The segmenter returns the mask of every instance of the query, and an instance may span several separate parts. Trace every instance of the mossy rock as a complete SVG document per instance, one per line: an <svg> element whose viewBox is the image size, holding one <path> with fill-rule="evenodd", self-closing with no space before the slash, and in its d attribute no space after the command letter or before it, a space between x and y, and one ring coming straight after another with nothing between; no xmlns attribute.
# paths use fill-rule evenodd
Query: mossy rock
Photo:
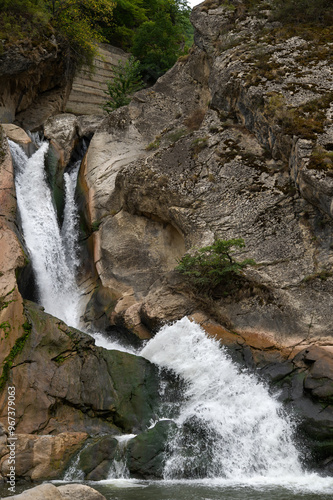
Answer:
<svg viewBox="0 0 333 500"><path fill-rule="evenodd" d="M176 424L171 420L159 421L152 429L149 429L132 439L129 444L127 450L127 460L129 471L134 477L147 479L152 478L161 478L163 474L163 469L165 457L165 453L170 434L177 428Z"/></svg>
<svg viewBox="0 0 333 500"><path fill-rule="evenodd" d="M84 473L86 478L92 480L99 480L106 479L110 468L110 463L114 458L118 444L118 441L112 436L105 436L90 444L80 453L79 467Z"/></svg>

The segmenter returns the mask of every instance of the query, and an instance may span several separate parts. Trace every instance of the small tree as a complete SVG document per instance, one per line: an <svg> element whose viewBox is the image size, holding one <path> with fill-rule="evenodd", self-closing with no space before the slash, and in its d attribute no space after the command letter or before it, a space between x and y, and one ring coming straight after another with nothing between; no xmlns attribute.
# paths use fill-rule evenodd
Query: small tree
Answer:
<svg viewBox="0 0 333 500"><path fill-rule="evenodd" d="M127 105L131 100L132 95L137 91L143 87L143 81L142 81L139 68L140 64L132 55L125 63L119 62L115 71L115 75L112 81L107 81L107 86L108 90L105 92L109 98L102 108L109 113L118 108Z"/></svg>
<svg viewBox="0 0 333 500"><path fill-rule="evenodd" d="M233 247L241 248L245 247L244 240L240 239L223 240L217 239L212 245L197 250L192 254L187 254L183 256L175 270L185 275L190 283L200 290L211 294L219 285L223 288L225 295L231 291L232 286L236 284L237 278L241 273L242 269L249 265L255 265L255 261L251 259L246 259L241 262L234 260L232 256L234 252Z"/></svg>

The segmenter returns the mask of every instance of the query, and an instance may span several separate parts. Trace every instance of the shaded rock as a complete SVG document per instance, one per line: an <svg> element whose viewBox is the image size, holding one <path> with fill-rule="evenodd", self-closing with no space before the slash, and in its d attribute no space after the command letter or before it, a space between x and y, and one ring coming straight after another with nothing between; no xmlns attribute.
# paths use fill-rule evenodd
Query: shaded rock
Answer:
<svg viewBox="0 0 333 500"><path fill-rule="evenodd" d="M113 280L120 281L133 287L135 294L139 297L145 293L161 272L173 269L177 263L177 259L181 257L185 251L184 240L181 234L170 224L166 224L146 218L136 216L123 211L112 217L106 218L99 230L99 235L101 239L99 261L96 266L98 273L103 285L109 287ZM103 262L109 262L111 257L114 265L103 267Z"/></svg>
<svg viewBox="0 0 333 500"><path fill-rule="evenodd" d="M16 386L17 415L17 433L32 433L53 434L67 431L76 432L85 432L89 434L119 432L119 427L124 433L142 430L154 416L159 402L157 368L143 358L117 351L109 351L95 346L93 338L67 326L59 320L45 313L33 303L26 303L26 314L31 326L23 347L16 357L12 367L8 374L8 384ZM6 384L0 398L0 421L5 423Z"/></svg>
<svg viewBox="0 0 333 500"><path fill-rule="evenodd" d="M77 129L77 119L75 115L69 114L62 114L49 118L44 124L44 134L47 139L52 139L57 145L62 154L61 161L63 168L66 166L70 159L71 154L75 146L76 141L78 140Z"/></svg>
<svg viewBox="0 0 333 500"><path fill-rule="evenodd" d="M129 471L134 477L146 479L161 478L163 474L164 461L170 435L177 427L173 421L166 420L157 422L154 427L138 435L129 442L126 453L127 455L127 463Z"/></svg>
<svg viewBox="0 0 333 500"><path fill-rule="evenodd" d="M110 468L111 461L114 459L117 447L118 447L118 442L113 436L104 436L98 439L98 441L88 445L82 452L80 455L79 466L84 473L86 479L91 480L97 480L107 479Z"/></svg>
<svg viewBox="0 0 333 500"><path fill-rule="evenodd" d="M62 111L70 88L73 67L67 57L66 47L57 41L52 32L46 32L37 40L24 40L6 48L0 59L0 73L1 77L0 92L0 122L13 123L14 121L24 128L31 130L38 128L51 115Z"/></svg>
<svg viewBox="0 0 333 500"><path fill-rule="evenodd" d="M0 243L1 247L0 260L0 340L1 344L0 357L0 377L3 372L5 360L9 356L13 349L17 340L24 335L24 326L26 319L23 309L22 298L17 287L16 277L20 272L26 263L26 257L17 235L15 222L17 209L16 202L14 178L14 171L8 144L2 128L0 127L0 204L1 208L0 227ZM29 142L25 133L17 128L9 127L10 132L26 144Z"/></svg>

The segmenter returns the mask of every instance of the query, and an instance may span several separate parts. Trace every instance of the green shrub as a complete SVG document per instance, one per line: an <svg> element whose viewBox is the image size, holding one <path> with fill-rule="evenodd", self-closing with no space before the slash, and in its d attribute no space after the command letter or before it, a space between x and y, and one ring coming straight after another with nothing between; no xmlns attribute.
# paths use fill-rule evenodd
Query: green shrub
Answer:
<svg viewBox="0 0 333 500"><path fill-rule="evenodd" d="M118 66L115 71L115 75L112 81L108 81L107 84L108 90L105 92L109 99L107 101L102 107L106 111L109 113L118 108L127 105L131 100L132 95L141 88L144 86L140 74L140 62L138 61L132 56L124 63L119 60Z"/></svg>
<svg viewBox="0 0 333 500"><path fill-rule="evenodd" d="M233 247L240 248L245 247L244 240L240 239L223 240L218 239L211 245L197 250L193 253L184 255L175 269L184 275L190 284L201 291L212 295L217 287L222 286L224 295L229 294L235 285L242 269L249 265L255 265L255 261L251 259L246 259L240 262L236 261L232 256L234 252Z"/></svg>

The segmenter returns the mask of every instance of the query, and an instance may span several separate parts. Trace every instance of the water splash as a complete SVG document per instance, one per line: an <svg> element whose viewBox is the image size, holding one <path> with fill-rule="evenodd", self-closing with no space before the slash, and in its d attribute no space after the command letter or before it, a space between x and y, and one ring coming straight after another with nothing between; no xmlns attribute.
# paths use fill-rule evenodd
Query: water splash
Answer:
<svg viewBox="0 0 333 500"><path fill-rule="evenodd" d="M269 394L267 388L252 375L240 371L216 341L209 339L198 325L184 318L173 325L162 328L143 350L141 355L162 367L170 369L183 378L185 382L182 404L176 421L178 428L177 432L171 437L169 455L163 472L166 479L191 478L222 478L229 479L261 477L279 478L290 474L290 470L296 476L302 475L302 469L297 451L293 443L293 425L283 412L281 404Z"/></svg>
<svg viewBox="0 0 333 500"><path fill-rule="evenodd" d="M108 479L129 479L130 475L127 465L126 458L126 449L130 440L137 436L134 434L126 434L128 435L114 436L118 443L118 447L116 452L116 456L113 461L108 475Z"/></svg>

